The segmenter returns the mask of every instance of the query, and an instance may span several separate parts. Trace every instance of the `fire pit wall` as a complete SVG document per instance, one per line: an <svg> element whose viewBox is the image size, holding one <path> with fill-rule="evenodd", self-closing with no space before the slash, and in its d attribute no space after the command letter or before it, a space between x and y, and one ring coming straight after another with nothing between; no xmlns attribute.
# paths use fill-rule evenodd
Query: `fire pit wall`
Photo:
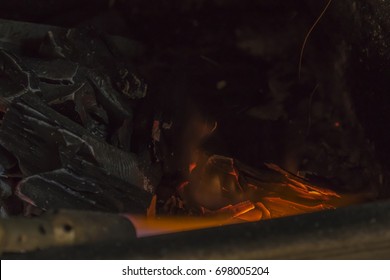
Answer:
<svg viewBox="0 0 390 280"><path fill-rule="evenodd" d="M232 1L80 1L59 1L49 7L36 0L38 9L31 9L29 1L21 1L18 7L6 3L1 15L9 20L0 21L1 43L2 126L0 131L2 178L2 216L39 216L48 210L60 208L145 215L150 218L161 215L183 216L231 217L245 222L310 212L387 198L389 161L386 157L389 137L386 126L389 116L387 109L388 25L386 14L390 7L380 1L315 2L307 1L247 1L243 4ZM32 249L48 247L31 244ZM70 233L65 224L60 230ZM12 248L24 249L20 244Z"/></svg>

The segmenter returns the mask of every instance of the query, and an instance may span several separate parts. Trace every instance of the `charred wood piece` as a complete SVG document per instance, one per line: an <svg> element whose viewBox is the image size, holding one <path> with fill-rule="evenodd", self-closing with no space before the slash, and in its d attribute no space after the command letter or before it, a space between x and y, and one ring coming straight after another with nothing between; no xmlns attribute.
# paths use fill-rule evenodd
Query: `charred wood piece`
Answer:
<svg viewBox="0 0 390 280"><path fill-rule="evenodd" d="M17 84L22 85L27 91L35 92L39 91L39 82L37 77L34 72L25 65L21 58L10 52L0 48L0 71L6 76Z"/></svg>
<svg viewBox="0 0 390 280"><path fill-rule="evenodd" d="M106 74L91 70L92 71L88 71L88 78L95 90L98 101L105 106L107 111L119 118L133 118L133 111L130 102L123 97L113 86L110 78Z"/></svg>
<svg viewBox="0 0 390 280"><path fill-rule="evenodd" d="M155 189L139 169L137 157L133 154L127 153L99 140L85 129L47 106L34 95L27 94L14 102L5 115L0 133L0 143L17 157L22 171L26 179L19 184L19 194L25 200L43 209L53 209L60 205L67 208L98 209L104 209L108 211L124 211L145 212L151 198L151 193ZM84 201L86 206L80 206L80 201Z"/></svg>
<svg viewBox="0 0 390 280"><path fill-rule="evenodd" d="M50 84L69 85L74 84L76 78L78 74L79 65L76 63L61 59L50 60L46 60L29 58L26 58L23 60L27 67L32 70L39 79L42 82Z"/></svg>

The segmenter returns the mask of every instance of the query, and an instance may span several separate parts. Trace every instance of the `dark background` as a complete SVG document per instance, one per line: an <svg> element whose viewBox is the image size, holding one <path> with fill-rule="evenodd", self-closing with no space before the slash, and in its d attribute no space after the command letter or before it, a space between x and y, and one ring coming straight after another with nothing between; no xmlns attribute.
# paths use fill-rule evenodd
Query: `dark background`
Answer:
<svg viewBox="0 0 390 280"><path fill-rule="evenodd" d="M329 181L331 185L344 191L376 190L383 195L389 194L387 176L390 164L389 103L389 47L390 5L382 1L333 1L309 38L303 55L301 79L298 79L299 56L305 36L328 1L217 1L187 0L157 1L58 0L14 1L2 0L0 17L8 19L68 27L81 27L92 26L109 34L130 38L140 46L132 62L136 70L149 86L148 97L139 105L135 120L151 122L158 115L164 121L175 121L183 131L192 115L198 113L209 121L218 121L218 129L203 145L205 150L237 158L254 166L264 162L275 162L292 172L303 171ZM168 139L172 150L177 144L174 139ZM140 135L139 143L147 140Z"/></svg>

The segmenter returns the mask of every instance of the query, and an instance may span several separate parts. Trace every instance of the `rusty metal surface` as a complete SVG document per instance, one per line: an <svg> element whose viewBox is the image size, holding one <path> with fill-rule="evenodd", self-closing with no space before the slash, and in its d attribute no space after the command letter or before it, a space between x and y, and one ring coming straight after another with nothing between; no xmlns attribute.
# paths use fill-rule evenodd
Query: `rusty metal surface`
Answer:
<svg viewBox="0 0 390 280"><path fill-rule="evenodd" d="M386 259L390 258L390 202L386 201L342 208L338 209L303 215L252 223L219 227L215 228L137 239L130 238L126 241L97 242L93 244L37 251L24 254L6 253L2 257L6 259L146 259Z"/></svg>
<svg viewBox="0 0 390 280"><path fill-rule="evenodd" d="M390 258L390 203L386 202L344 208L336 210L315 213L311 214L242 225L234 225L225 227L158 237L140 240L135 244L129 244L123 255L117 257L130 258L207 259L288 259L379 258Z"/></svg>
<svg viewBox="0 0 390 280"><path fill-rule="evenodd" d="M131 223L117 214L82 211L66 210L62 210L57 212L49 212L40 217L30 218L17 217L0 220L0 252L10 252L21 253L50 248L55 247L60 247L73 246L81 244L95 244L107 241L116 242L126 240L135 236L135 230Z"/></svg>

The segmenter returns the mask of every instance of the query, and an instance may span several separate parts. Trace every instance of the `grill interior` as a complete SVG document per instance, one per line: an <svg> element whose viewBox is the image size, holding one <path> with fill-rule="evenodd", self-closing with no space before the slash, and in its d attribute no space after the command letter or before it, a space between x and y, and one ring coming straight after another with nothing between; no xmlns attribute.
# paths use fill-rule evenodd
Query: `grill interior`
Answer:
<svg viewBox="0 0 390 280"><path fill-rule="evenodd" d="M1 98L0 163L3 171L1 189L3 256L9 258L382 258L387 257L388 151L387 114L388 21L385 15L390 6L379 1L354 1L314 3L310 1L248 1L242 4L231 1L86 1L58 1L49 7L42 1L21 1L16 5L6 2L1 13Z"/></svg>

